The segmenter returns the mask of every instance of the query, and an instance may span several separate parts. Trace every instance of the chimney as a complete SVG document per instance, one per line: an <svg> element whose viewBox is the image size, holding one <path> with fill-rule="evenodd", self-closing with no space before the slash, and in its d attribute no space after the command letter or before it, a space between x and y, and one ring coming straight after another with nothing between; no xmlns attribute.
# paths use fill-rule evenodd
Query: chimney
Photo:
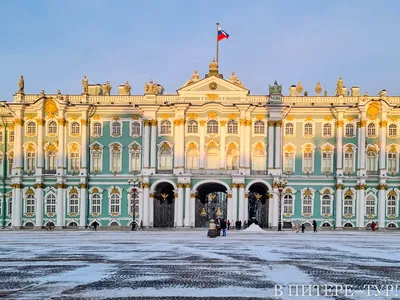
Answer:
<svg viewBox="0 0 400 300"><path fill-rule="evenodd" d="M360 88L355 86L354 85L351 89L351 96L355 97L359 97L360 95Z"/></svg>

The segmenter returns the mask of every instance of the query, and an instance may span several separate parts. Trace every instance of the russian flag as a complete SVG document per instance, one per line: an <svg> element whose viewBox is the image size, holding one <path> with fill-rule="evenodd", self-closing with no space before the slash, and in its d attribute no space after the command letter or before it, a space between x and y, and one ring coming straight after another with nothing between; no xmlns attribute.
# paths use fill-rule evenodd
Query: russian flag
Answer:
<svg viewBox="0 0 400 300"><path fill-rule="evenodd" d="M227 39L229 38L229 34L228 34L218 26L218 36L217 38L218 42L226 38Z"/></svg>

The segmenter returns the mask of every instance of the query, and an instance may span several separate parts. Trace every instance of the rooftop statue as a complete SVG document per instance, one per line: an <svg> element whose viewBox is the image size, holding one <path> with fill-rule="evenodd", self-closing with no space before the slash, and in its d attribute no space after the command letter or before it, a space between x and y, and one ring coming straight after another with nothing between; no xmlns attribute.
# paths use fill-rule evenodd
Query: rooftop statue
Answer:
<svg viewBox="0 0 400 300"><path fill-rule="evenodd" d="M337 82L336 96L344 95L343 94L343 81L341 76Z"/></svg>
<svg viewBox="0 0 400 300"><path fill-rule="evenodd" d="M320 96L322 90L322 86L321 86L320 82L318 82L315 88L315 93L316 91L317 96Z"/></svg>
<svg viewBox="0 0 400 300"><path fill-rule="evenodd" d="M301 96L301 94L303 90L303 86L301 82L300 81L296 87L297 96Z"/></svg>
<svg viewBox="0 0 400 300"><path fill-rule="evenodd" d="M18 85L19 87L18 93L23 94L24 94L24 80L23 75L21 75L19 81Z"/></svg>
<svg viewBox="0 0 400 300"><path fill-rule="evenodd" d="M88 80L86 76L84 76L84 78L82 80L83 93L86 94L88 94Z"/></svg>
<svg viewBox="0 0 400 300"><path fill-rule="evenodd" d="M127 80L124 86L124 91L126 95L131 95L131 87L128 81Z"/></svg>
<svg viewBox="0 0 400 300"><path fill-rule="evenodd" d="M104 95L108 95L109 96L112 89L112 88L110 84L108 80L104 86L103 85Z"/></svg>
<svg viewBox="0 0 400 300"><path fill-rule="evenodd" d="M272 94L282 94L282 85L278 85L277 81L275 79L274 84L275 85L271 86L269 84L269 92L270 96Z"/></svg>
<svg viewBox="0 0 400 300"><path fill-rule="evenodd" d="M187 80L183 86L184 87L194 83L200 80L200 77L197 71L198 70L194 70L194 71L190 79L188 81Z"/></svg>
<svg viewBox="0 0 400 300"><path fill-rule="evenodd" d="M235 74L235 72L232 72L232 74L229 79L230 82L240 87L244 88L244 86L242 82L238 78Z"/></svg>
<svg viewBox="0 0 400 300"><path fill-rule="evenodd" d="M152 80L150 80L149 83L145 82L145 85L144 90L145 94L152 94L159 95L163 94L164 90L163 86L161 84L155 83L154 84Z"/></svg>

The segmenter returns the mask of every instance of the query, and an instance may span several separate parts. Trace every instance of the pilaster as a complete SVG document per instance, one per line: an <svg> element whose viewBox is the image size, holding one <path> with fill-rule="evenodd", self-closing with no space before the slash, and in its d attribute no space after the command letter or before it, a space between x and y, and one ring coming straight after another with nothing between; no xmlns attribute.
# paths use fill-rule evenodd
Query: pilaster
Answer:
<svg viewBox="0 0 400 300"><path fill-rule="evenodd" d="M65 165L66 159L65 151L66 149L65 141L66 131L66 127L65 110L67 110L63 108L59 110L59 119L57 120L58 124L58 134L59 140L58 138L59 143L58 152L58 158L57 175L61 176L65 176L66 174L66 163Z"/></svg>
<svg viewBox="0 0 400 300"><path fill-rule="evenodd" d="M144 134L142 140L143 138L143 167L144 169L148 169L149 167L149 160L150 142L150 125L151 125L149 120L145 120L144 123Z"/></svg>
<svg viewBox="0 0 400 300"><path fill-rule="evenodd" d="M242 224L245 220L245 201L244 196L245 198L244 187L244 183L240 183L239 186L239 192L238 190L239 196L239 220L243 221L242 222Z"/></svg>
<svg viewBox="0 0 400 300"><path fill-rule="evenodd" d="M268 126L268 169L269 170L268 173L269 175L272 171L270 170L274 169L274 155L275 143L274 145L275 138L274 140L275 122L273 121L269 121L267 122Z"/></svg>
<svg viewBox="0 0 400 300"><path fill-rule="evenodd" d="M275 169L281 169L282 154L282 136L281 131L282 121L280 120L276 121L275 122L275 146Z"/></svg>
<svg viewBox="0 0 400 300"><path fill-rule="evenodd" d="M245 155L245 163L246 173L244 174L250 175L250 168L251 140L251 127L252 121L250 120L246 120L245 123L245 137L244 135L245 141L245 149L244 147ZM241 140L243 137L242 135ZM243 149L240 150L243 151Z"/></svg>
<svg viewBox="0 0 400 300"><path fill-rule="evenodd" d="M342 214L343 192L344 186L342 183L338 183L336 186L336 199L335 204L336 206L335 211L336 209L335 218L335 229L341 229L342 227Z"/></svg>
<svg viewBox="0 0 400 300"><path fill-rule="evenodd" d="M225 147L226 141L226 125L227 121L220 121L220 129L221 127L220 134L220 151L221 155L219 156L220 158L220 162L219 166L222 170L226 169L226 151Z"/></svg>
<svg viewBox="0 0 400 300"><path fill-rule="evenodd" d="M379 191L378 192L378 223L377 225L379 229L385 229L385 225L386 207L386 195L387 185L383 183L380 183L378 187Z"/></svg>
<svg viewBox="0 0 400 300"><path fill-rule="evenodd" d="M56 184L57 192L57 196L56 213L57 221L56 219L56 224L57 228L64 228L65 224L65 215L66 197L65 193L66 185L65 183L58 183Z"/></svg>
<svg viewBox="0 0 400 300"><path fill-rule="evenodd" d="M11 185L12 190L13 188L12 195L12 228L20 229L22 225L22 191L23 185L20 183L15 183Z"/></svg>
<svg viewBox="0 0 400 300"><path fill-rule="evenodd" d="M382 120L380 123L380 134L379 139L380 137L379 150L379 158L380 176L386 176L386 150L387 144L386 140L387 138L387 126L386 113L382 113Z"/></svg>
<svg viewBox="0 0 400 300"><path fill-rule="evenodd" d="M233 183L231 186L232 190L232 217L234 222L235 222L241 218L239 218L238 209L238 184Z"/></svg>
<svg viewBox="0 0 400 300"><path fill-rule="evenodd" d="M40 228L39 229L43 227L43 215L44 211L43 200L43 192L44 184L41 182L40 181L42 179L38 178L37 181L38 182L34 185L35 191L35 195L36 201L35 205L36 217L36 222L35 224L36 228Z"/></svg>
<svg viewBox="0 0 400 300"><path fill-rule="evenodd" d="M365 193L366 185L362 183L361 183L356 186L357 192L357 227L360 229L364 229L365 207Z"/></svg>
<svg viewBox="0 0 400 300"><path fill-rule="evenodd" d="M88 163L88 159L87 155L89 150L88 149L88 131L87 124L88 120L87 115L87 110L85 109L86 110L82 112L82 119L80 120L81 124L81 168L80 172L82 176L86 176L88 171L87 169Z"/></svg>
<svg viewBox="0 0 400 300"><path fill-rule="evenodd" d="M87 206L88 203L86 202L88 201L87 196L87 185L84 181L86 180L83 178L83 182L81 178L81 183L79 184L80 190L80 207L79 214L80 218L79 223L79 227L84 228L86 227Z"/></svg>
<svg viewBox="0 0 400 300"><path fill-rule="evenodd" d="M205 127L206 121L204 120L200 120L199 123L200 127L199 128L200 139L199 152L199 169L204 169L205 167Z"/></svg>
<svg viewBox="0 0 400 300"><path fill-rule="evenodd" d="M184 217L184 222L183 226L186 227L192 227L192 223L190 211L191 211L191 199L190 194L191 184L189 183L185 183L187 184L184 184L185 191L184 204L184 212L185 210Z"/></svg>
<svg viewBox="0 0 400 300"><path fill-rule="evenodd" d="M339 112L338 119L336 126L336 131L337 129L336 136L337 136L336 143L336 152L337 156L336 165L336 173L339 177L343 175L343 127L344 123L343 118L343 112Z"/></svg>
<svg viewBox="0 0 400 300"><path fill-rule="evenodd" d="M150 120L151 130L151 144L150 163L150 167L152 170L153 175L155 173L156 165L157 147L156 139L157 137L157 121L155 118L154 120Z"/></svg>
<svg viewBox="0 0 400 300"><path fill-rule="evenodd" d="M146 181L142 183L143 195L143 226L145 227L149 227L150 225L149 205L150 202L149 186L148 180L146 180Z"/></svg>

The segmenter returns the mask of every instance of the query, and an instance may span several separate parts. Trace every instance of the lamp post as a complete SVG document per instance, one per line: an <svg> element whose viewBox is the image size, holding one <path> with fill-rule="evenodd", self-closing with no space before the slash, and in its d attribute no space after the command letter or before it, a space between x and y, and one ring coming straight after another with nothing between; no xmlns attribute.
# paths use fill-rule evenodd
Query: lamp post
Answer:
<svg viewBox="0 0 400 300"><path fill-rule="evenodd" d="M287 184L287 180L280 178L279 179L275 179L273 183L274 187L276 187L278 188L279 198L279 214L278 227L278 231L282 231L282 194L284 189Z"/></svg>
<svg viewBox="0 0 400 300"><path fill-rule="evenodd" d="M135 179L128 182L132 187L131 192L131 200L130 198L132 210L131 212L132 214L132 226L131 231L137 230L136 229L136 200L138 196L139 191L138 188L140 185L140 180L136 178Z"/></svg>

